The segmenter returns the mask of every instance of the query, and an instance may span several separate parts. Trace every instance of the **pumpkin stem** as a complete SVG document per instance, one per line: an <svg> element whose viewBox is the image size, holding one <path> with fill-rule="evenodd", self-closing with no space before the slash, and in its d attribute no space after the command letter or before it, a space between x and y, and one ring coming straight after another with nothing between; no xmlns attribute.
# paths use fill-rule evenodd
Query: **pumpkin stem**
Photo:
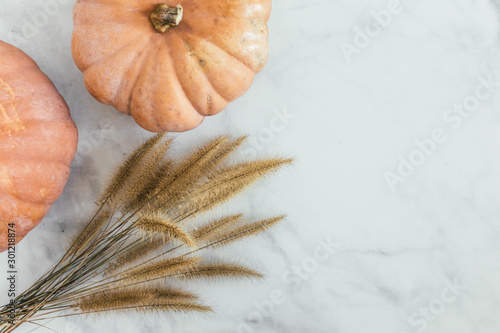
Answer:
<svg viewBox="0 0 500 333"><path fill-rule="evenodd" d="M177 26L183 18L183 8L180 4L175 7L170 7L166 4L160 4L155 11L151 14L150 18L156 31L161 33L165 33L168 28Z"/></svg>

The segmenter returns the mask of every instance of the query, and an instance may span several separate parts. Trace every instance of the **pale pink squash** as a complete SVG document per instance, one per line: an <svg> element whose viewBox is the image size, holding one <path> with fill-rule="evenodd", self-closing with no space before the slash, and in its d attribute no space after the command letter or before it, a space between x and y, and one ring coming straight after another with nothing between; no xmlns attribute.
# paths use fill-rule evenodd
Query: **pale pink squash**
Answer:
<svg viewBox="0 0 500 333"><path fill-rule="evenodd" d="M17 243L42 220L62 191L68 178L71 163L76 151L78 134L76 127L70 116L68 107L48 77L43 73L32 59L16 47L0 41L0 215L0 252L6 251L8 242L8 225L13 222Z"/></svg>

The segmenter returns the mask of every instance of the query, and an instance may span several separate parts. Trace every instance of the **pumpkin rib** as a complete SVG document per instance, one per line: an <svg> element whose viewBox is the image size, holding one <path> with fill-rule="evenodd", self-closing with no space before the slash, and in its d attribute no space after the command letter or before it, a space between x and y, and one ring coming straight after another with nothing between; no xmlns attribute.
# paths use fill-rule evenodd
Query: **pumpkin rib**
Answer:
<svg viewBox="0 0 500 333"><path fill-rule="evenodd" d="M45 204L47 203L33 201L31 202L21 198L22 199L12 196L9 198L12 199L17 202L17 203L22 205L26 205L32 208L29 215L27 214L21 215L25 217L31 215L33 215L33 213L38 214L40 210L45 210L48 212L53 204L54 203Z"/></svg>
<svg viewBox="0 0 500 333"><path fill-rule="evenodd" d="M142 124L140 119L144 120L148 125L152 125L156 128L152 129L147 129L153 132L158 132L161 130L156 120L151 112L143 112L138 108L135 107L135 100L140 97L137 97L140 92L142 88L140 81L143 75L147 74L144 68L147 64L152 54L147 54L144 61L141 71L139 71L137 78L130 95L130 113L133 118L141 127L145 128L145 125Z"/></svg>
<svg viewBox="0 0 500 333"><path fill-rule="evenodd" d="M117 1L114 3L110 2L106 2L110 0L85 0L85 4L93 4L98 5L115 7L118 6L123 5L123 1ZM149 4L141 3L136 7L138 8L131 8L128 10L136 12L141 12L141 13L146 10L149 10L150 8L145 9L146 5L149 6L155 4L157 5L158 0L153 0L155 1L150 1L151 3ZM149 0L141 0L137 2L143 1L141 2L146 2ZM129 3L127 6L132 7ZM180 1L182 0L177 0Z"/></svg>
<svg viewBox="0 0 500 333"><path fill-rule="evenodd" d="M117 23L117 22L102 21L96 20L82 22L78 22L78 29L80 29L84 28L88 30L97 30L95 31L105 30L108 26L112 27L117 25L125 27L128 27L132 25L143 24L145 21L144 17L140 16L138 16L132 19L127 19L122 22Z"/></svg>
<svg viewBox="0 0 500 333"><path fill-rule="evenodd" d="M57 114L47 120L47 114L44 114L45 111L42 107L41 109L31 108L30 112L34 110L39 112L31 112L28 117L22 116L21 123L26 127L41 127L41 125L47 126L56 125L62 128L66 128L71 130L77 128L72 121L67 119L71 114ZM67 107L63 105L56 107L62 110ZM32 103L37 103L39 100L35 98ZM0 139L3 135L0 131ZM30 101L30 99L28 98L25 100ZM24 115L27 112L23 112ZM56 109L54 106L54 110Z"/></svg>
<svg viewBox="0 0 500 333"><path fill-rule="evenodd" d="M199 66L197 72L199 78L206 84L207 84L211 87L213 91L217 96L213 97L219 97L226 103L230 102L224 98L217 90L206 76L203 71ZM179 66L173 66L175 70L177 78L187 98L194 107L192 97L188 96L188 89L184 83L184 80L181 80L178 71ZM169 48L171 57L173 62L176 63L175 58L173 52L174 52L173 48ZM171 34L176 37L183 43L186 41L178 34ZM210 111L210 107L207 107L207 114L204 113L203 116L207 116L211 115ZM180 51L176 50L177 52L181 52L185 54L187 50ZM195 108L199 114L200 113L199 109Z"/></svg>
<svg viewBox="0 0 500 333"><path fill-rule="evenodd" d="M146 8L139 11L129 8L121 3L119 4L114 4L106 3L102 0L95 1L91 0L79 1L77 0L74 6L73 11L73 20L82 20L79 12L90 13L93 15L89 15L90 20L87 20L82 22L78 21L79 24L85 24L88 22L93 21L101 24L104 23L110 22L110 17L102 17L98 16L108 14L101 10L105 7L113 12L119 12L123 14L135 14L139 15L144 14ZM123 24L131 21L123 15ZM117 21L117 17L113 17L113 22Z"/></svg>
<svg viewBox="0 0 500 333"><path fill-rule="evenodd" d="M173 58L169 58L167 66L169 70L161 71L159 75L164 75L168 73L174 72L177 83L182 87L178 76L175 67ZM201 117L203 122L203 115L199 114L190 101L186 94L185 90L181 88L182 94L181 100L182 96L187 103L187 104L191 106L191 110L187 110L183 109L182 112L189 112L196 117ZM160 129L164 129L160 124L164 124L164 121L159 122L159 117L167 113L158 112L153 113L153 118L155 119L156 123ZM166 43L167 39L159 38L160 41L165 41L159 46L166 48L166 52L170 55L170 46ZM166 124L171 123L167 119ZM175 129L178 129L178 125L176 125ZM175 95L177 98L178 96L176 93Z"/></svg>
<svg viewBox="0 0 500 333"><path fill-rule="evenodd" d="M175 75L176 80L179 85L180 85L184 95L183 95L189 102L192 105L191 101L187 95L186 91L186 87L183 82L181 82L178 71L177 66L175 66L174 62L175 62L172 56L172 49L168 44L168 39L164 38L166 39L163 39L166 48L167 48L171 61L169 62L173 68L173 72Z"/></svg>
<svg viewBox="0 0 500 333"><path fill-rule="evenodd" d="M70 169L70 167L65 163L53 162L55 163L44 163L44 168L48 165L58 165L63 167L58 169L57 169L62 176L64 171L65 176L60 179L50 180L49 182L45 183L43 187L49 187L53 189L53 193L50 195L55 198L50 200L44 199L41 201L28 195L19 193L18 187L23 185L23 178L16 181L14 179L10 179L13 189L12 191L5 189L4 191L8 193L11 197L21 202L32 204L37 204L43 206L51 206L56 201L58 196L56 195L58 191L63 190L55 185L58 183L60 183L59 180L64 179L67 181ZM17 158L19 159L12 159L15 161L17 160L24 161L28 160L31 161L31 159ZM36 172L31 174L37 174ZM0 185L0 189L2 188Z"/></svg>
<svg viewBox="0 0 500 333"><path fill-rule="evenodd" d="M53 164L67 167L69 169L70 167L65 159L63 160L56 160L50 159L40 154L40 158L37 154L37 160L41 160L42 163L47 164ZM1 156L0 161L10 161L15 160L28 161L32 161L34 157L28 156L16 156L15 158L13 157L2 157Z"/></svg>
<svg viewBox="0 0 500 333"><path fill-rule="evenodd" d="M132 115L133 119L137 121L137 116L145 117L144 113L143 111L141 115L137 115L134 106L134 98L139 92L142 88L140 81L143 75L149 74L144 70L148 63L155 54L153 53L147 53L146 56L139 72L135 83L132 90L130 100L131 100L130 105L130 114ZM148 113L146 117L148 124L154 124L155 128L152 132L156 132L160 131L160 127L159 127L156 119L154 118L152 113ZM151 45L154 45L154 42L151 42ZM141 128L144 126L140 124Z"/></svg>
<svg viewBox="0 0 500 333"><path fill-rule="evenodd" d="M12 160L29 161L33 160L35 158L45 164L46 163L66 166L69 168L67 169L71 168L67 166L68 163L68 158L67 158L63 156L56 160L53 160L53 158L46 157L46 155L40 154L41 155L29 156L17 156L14 158L9 158L1 157L0 161L7 161ZM0 149L1 153L2 149Z"/></svg>
<svg viewBox="0 0 500 333"><path fill-rule="evenodd" d="M22 122L24 124L38 123L42 122L49 123L62 123L72 126L70 127L74 127L72 120L67 119L69 114L64 114L54 115L51 119L47 119L47 115L44 115L41 113L37 114L34 114L28 117L23 117ZM33 99L35 103L40 100L37 98ZM62 104L61 106L60 104L61 108L65 108ZM32 110L37 110L34 108L32 108ZM26 98L27 101L30 98ZM44 110L39 110L42 111Z"/></svg>
<svg viewBox="0 0 500 333"><path fill-rule="evenodd" d="M60 116L56 118L51 119L32 117L23 117L22 121L24 125L35 124L43 123L50 124L50 123L60 125L60 124L65 125L67 125L71 127L74 127L74 123L70 120L67 119L67 115L65 116ZM1 138L1 133L0 136Z"/></svg>
<svg viewBox="0 0 500 333"><path fill-rule="evenodd" d="M121 52L126 48L132 45L136 44L136 39L132 39L134 40L127 42L129 43L124 44L118 49L108 54L103 54L102 58L94 62L86 69L83 71L85 72L91 69L92 67L101 65L103 63L111 58L116 56L117 54ZM141 36L137 36L138 39Z"/></svg>
<svg viewBox="0 0 500 333"><path fill-rule="evenodd" d="M227 36L221 36L228 27L233 25L231 24L225 23L226 25L216 27L208 34L205 28L210 24L205 17L199 21L199 24L193 24L190 31L185 31L188 33L194 35L198 35L203 39L213 44L244 64L251 69L254 74L258 74L262 69L267 61L267 54L261 65L255 63L255 60L247 54L239 52L233 49L234 45L238 43L238 40L243 40L243 36L240 35L236 38L224 38ZM246 48L253 48L257 47L257 51L252 52L252 56L261 52L264 54L269 52L263 52L259 44L263 40L268 40L268 30L267 26L262 27L263 30L253 31L250 29L256 29L256 25L249 21L245 27L245 31L250 31L248 34L245 34L244 39L246 44Z"/></svg>
<svg viewBox="0 0 500 333"><path fill-rule="evenodd" d="M148 40L146 44L146 49L143 50L143 52L139 52L134 58L126 72L130 73L131 70L138 57L142 55L141 64L137 68L136 75L134 75L134 79L130 86L132 87L128 93L126 105L129 105L127 114L131 115L130 107L133 94L132 93L137 83L138 78L140 73L143 68L146 61L149 49L151 49L152 39L156 36L152 35ZM119 89L119 91L122 91L124 81L127 75L123 75L122 78ZM116 102L116 96L115 99Z"/></svg>
<svg viewBox="0 0 500 333"><path fill-rule="evenodd" d="M23 117L23 123L26 128L24 135L20 135L15 139L11 137L14 143L15 142L26 140L28 143L30 133L26 133L28 131L40 136L44 134L44 132L38 132L43 130L41 126L32 126L32 124L40 123L44 123L44 126L52 127L53 132L56 128L58 132L70 131L74 130L73 124L65 119L61 120L50 120L33 118L27 120ZM70 146L71 135L66 134L56 135L55 139L65 142L60 146ZM45 159L53 161L55 156L48 155L40 150L35 151L41 155L30 156L30 158L35 158L38 160L43 160ZM64 164L71 162L71 159L63 154L58 161ZM5 152L12 153L12 148L10 149L2 144L0 144L0 153ZM0 157L0 161L10 158L3 156ZM39 144L41 140L37 139L35 143ZM57 141L51 140L53 142L47 142L48 145ZM22 156L16 156L16 159L21 159ZM2 134L0 134L0 139L2 139ZM53 154L57 155L57 151ZM75 147L76 145L76 139L75 141Z"/></svg>
<svg viewBox="0 0 500 333"><path fill-rule="evenodd" d="M178 94L173 91L174 87L168 79L168 86L161 86L165 77L174 70L173 67L172 59L165 57L157 58L156 53L150 53L145 63L145 67L138 78L133 94L131 106L131 113L134 118L140 125L148 130L156 132L165 131L175 131L186 130L198 125L203 121L203 116L198 113L191 104L189 100L180 98ZM136 107L136 101L143 100L144 90L149 97L147 100L150 104L159 102L164 104L166 96L162 98L161 89L166 90L169 98L175 99L180 103L182 102L186 108L181 111L190 117L188 124L184 118L184 123L179 122L180 110L174 111L170 108L166 109L161 109L167 105L156 105L156 110L149 108L145 105L140 105ZM169 52L163 48L167 45L163 43L161 34L157 38L153 45L157 51L157 53L162 55ZM154 85L154 89L144 89L144 81ZM167 60L168 64L162 63L158 63L158 58L164 62ZM153 69L159 66L167 66L157 70ZM193 120L197 120L195 126ZM147 122L148 126L143 123Z"/></svg>
<svg viewBox="0 0 500 333"><path fill-rule="evenodd" d="M67 180L68 176L70 172L70 168L67 164L60 161L48 162L46 161L41 163L40 168L45 170L46 171L47 169L52 170L56 170L61 173L59 174L65 176L61 178ZM52 180L47 180L47 181L46 185L49 186L54 187L53 184L58 182L59 179L50 179ZM17 158L16 161L30 161L33 159L25 158ZM24 183L24 179L19 179L18 182L20 183ZM33 174L37 174L40 172L33 172ZM55 169L50 169L50 167L52 167ZM18 186L21 185L22 187L22 184L18 184ZM8 159L4 159L3 161L7 160ZM12 178L11 181L13 180ZM52 201L53 202L56 200Z"/></svg>
<svg viewBox="0 0 500 333"><path fill-rule="evenodd" d="M266 21L269 20L271 9L271 0L260 1L258 0L246 1L242 1L226 0L228 7L237 8L254 5L258 3L260 6L258 11L252 10L249 14L247 10L239 13L234 11L229 11L233 15L229 16L218 15L214 13L221 9L217 7L217 3L214 7L211 2L217 2L213 0L211 1L206 1L206 3L211 4L207 6L202 3L205 1L195 1L196 5L197 5L201 2L203 7L193 6L193 2L188 6L184 6L185 13L190 13L194 15L206 17L207 16L215 16L222 19L229 18L233 18L250 19L256 16L262 16Z"/></svg>
<svg viewBox="0 0 500 333"><path fill-rule="evenodd" d="M252 69L250 65L247 64L234 55L229 52L218 45L212 41L206 38L195 37L197 36L194 33L184 30L183 33L187 34L195 38L196 39L202 39L215 47L219 50L223 52L229 56L229 57L233 58L250 70L254 75L256 74L254 70Z"/></svg>
<svg viewBox="0 0 500 333"><path fill-rule="evenodd" d="M11 197L20 202L27 203L33 206L37 205L41 207L49 207L54 204L57 199L52 201L53 200L48 200L41 202L38 200L24 196L23 196L17 192L8 192Z"/></svg>
<svg viewBox="0 0 500 333"><path fill-rule="evenodd" d="M201 14L191 13L189 16L189 18L206 18L207 16L213 18L217 18L223 20L235 20L245 22L251 20L248 18L242 18L234 16L223 16L212 14Z"/></svg>
<svg viewBox="0 0 500 333"><path fill-rule="evenodd" d="M92 16L91 21L75 18L75 27L72 38L72 48L74 51L76 45L78 45L88 38L92 38L92 43L84 48L80 48L78 52L73 52L73 57L79 69L83 72L91 66L107 57L115 55L144 36L144 32L153 34L154 30L145 27L138 30L137 26L141 27L148 23L146 18L140 15L124 15L123 23L109 22L110 18L106 17L102 18L103 22L92 13L96 12L77 1L77 6L82 6L81 11L85 13L85 16ZM99 50L99 52L92 52L102 45L106 45L105 49ZM102 31L107 31L111 33L111 36L101 34ZM75 6L75 13L79 11ZM118 27L113 29L114 25Z"/></svg>
<svg viewBox="0 0 500 333"><path fill-rule="evenodd" d="M68 161L64 159L64 160L61 159L52 161L48 161L48 159L45 159L45 162L41 157L40 167L42 168L46 168L49 166L53 167L57 166L57 170L62 172L63 171L64 171L69 174L69 171L72 169L67 164ZM15 161L31 161L35 158L39 159L39 155L31 157L25 156L21 157L17 157L14 159L6 158L2 158L1 162L10 161L14 160ZM33 172L34 175L37 172Z"/></svg>
<svg viewBox="0 0 500 333"><path fill-rule="evenodd" d="M252 76L252 82L255 75L255 74L253 70L245 64L238 59L216 45L207 40L204 39L207 43L211 45L215 48L220 52L227 55L229 59L230 58L236 60L238 63L242 65L242 68L244 68L250 72L248 74ZM212 85L217 91L220 90L215 88L216 84L213 83L213 79L211 75L206 75L208 80L209 80ZM222 95L225 100L228 101L232 101L242 95L239 92L239 96L235 98L230 97ZM194 34L191 34L187 32L183 32L191 36L195 40L200 38L195 36Z"/></svg>
<svg viewBox="0 0 500 333"><path fill-rule="evenodd" d="M223 101L224 107L224 108L228 106L229 100L223 96L221 92L210 80L205 73L202 68L198 67L198 72L202 81L210 87L213 91L215 95ZM213 115L218 113L222 110L219 110L214 113L203 114L207 116ZM181 41L184 42L186 41L180 36L178 36ZM197 59L199 59L198 56Z"/></svg>
<svg viewBox="0 0 500 333"><path fill-rule="evenodd" d="M124 51L128 47L135 44L141 44L140 40L144 39L143 35L139 33L126 39L124 37L123 40L114 40L113 43L117 44L115 49L109 52L111 50L106 50L106 52L102 52L98 55L93 52L93 56L89 56L89 51L91 52L92 48L86 49L82 52L77 53L75 52L73 53L73 57L78 68L83 72L87 71L94 65L104 62L111 57L114 57ZM79 28L74 31L72 39L72 44L80 43L79 39L83 39L88 38L83 32L87 31L93 31L103 29L98 27L90 29L85 30L87 24L82 24ZM104 43L107 41L103 40L100 42Z"/></svg>
<svg viewBox="0 0 500 333"><path fill-rule="evenodd" d="M122 50L134 49L137 51L147 45L148 40L144 40L143 43L138 43L134 38L134 41L125 45L114 54L110 54L105 56L97 62L91 65L84 73L84 80L88 90L96 98L101 99L105 104L114 105L117 97L120 93L120 87L123 82L124 74L118 81L112 80L117 77L113 74L120 70L121 65L129 66L133 64L134 58L124 59L124 62L116 61L117 56Z"/></svg>
<svg viewBox="0 0 500 333"><path fill-rule="evenodd" d="M150 46L151 41L154 37L154 35L153 34L150 38L145 41L144 42L141 48L142 49L140 52L136 52L136 53L129 63L127 68L127 72L130 71L137 59L144 51L144 47L146 47ZM123 75L118 86L116 91L111 99L113 101L113 105L117 104L116 103L117 95L123 91L123 86L126 81L127 77L127 75ZM142 67L142 65L137 68L139 72ZM134 82L134 84L132 86L136 84Z"/></svg>
<svg viewBox="0 0 500 333"><path fill-rule="evenodd" d="M53 91L57 89L48 76L43 73L35 62L35 66L24 67L16 69L23 73L23 77L19 77L18 73L8 69L1 79L5 79L16 92L16 100L23 100L19 109L20 103L16 101L16 109L21 113L23 113L22 122L27 123L33 119L38 122L51 121L57 122L66 121L76 128L73 121L67 116L70 115L67 103L61 95L51 98L47 98L44 96L51 96ZM24 78L29 77L38 84L43 83L43 87L38 87ZM29 110L23 109L22 105L30 105ZM50 119L46 118L50 115ZM33 93L36 89L36 94ZM50 106L51 109L46 109Z"/></svg>

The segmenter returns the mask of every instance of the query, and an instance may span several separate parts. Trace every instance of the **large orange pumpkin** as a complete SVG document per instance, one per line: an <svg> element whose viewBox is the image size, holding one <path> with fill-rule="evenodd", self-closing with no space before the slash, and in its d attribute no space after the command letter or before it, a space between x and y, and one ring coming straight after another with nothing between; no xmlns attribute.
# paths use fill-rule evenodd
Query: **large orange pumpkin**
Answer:
<svg viewBox="0 0 500 333"><path fill-rule="evenodd" d="M55 200L59 197L68 178L71 162L75 155L77 143L77 130L70 116L68 107L48 77L42 73L36 63L22 51L0 40L0 215L0 252L6 251L8 242L8 226L12 225L18 242L42 220Z"/></svg>
<svg viewBox="0 0 500 333"><path fill-rule="evenodd" d="M74 29L72 43L73 57L77 66L83 71L86 87L97 100L113 106L124 114L131 114L138 124L149 131L157 132L189 130L199 125L206 116L217 114L230 102L244 94L252 84L255 74L262 70L267 61L269 52L267 23L271 10L271 0L77 0L74 9Z"/></svg>

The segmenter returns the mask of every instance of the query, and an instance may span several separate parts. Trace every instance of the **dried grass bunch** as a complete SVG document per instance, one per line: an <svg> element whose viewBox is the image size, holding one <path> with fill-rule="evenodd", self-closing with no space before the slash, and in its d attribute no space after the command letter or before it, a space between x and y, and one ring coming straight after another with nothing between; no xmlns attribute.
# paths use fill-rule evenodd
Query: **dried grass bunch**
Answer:
<svg viewBox="0 0 500 333"><path fill-rule="evenodd" d="M173 287L172 280L235 277L260 278L260 273L242 265L229 262L209 262L201 257L201 250L220 247L259 233L280 222L285 216L278 216L258 221L246 221L241 214L226 216L194 226L193 219L225 203L263 176L291 163L291 159L275 158L232 163L228 163L228 158L244 143L245 137L232 140L225 136L214 139L177 163L168 152L173 140L157 134L142 144L132 153L115 174L98 202L98 209L63 257L30 288L16 298L15 313L6 305L0 312L0 333L11 332L26 321L39 325L39 321L62 316L130 310L151 312L164 311L211 311L210 307L201 303L196 295L181 288Z"/></svg>

